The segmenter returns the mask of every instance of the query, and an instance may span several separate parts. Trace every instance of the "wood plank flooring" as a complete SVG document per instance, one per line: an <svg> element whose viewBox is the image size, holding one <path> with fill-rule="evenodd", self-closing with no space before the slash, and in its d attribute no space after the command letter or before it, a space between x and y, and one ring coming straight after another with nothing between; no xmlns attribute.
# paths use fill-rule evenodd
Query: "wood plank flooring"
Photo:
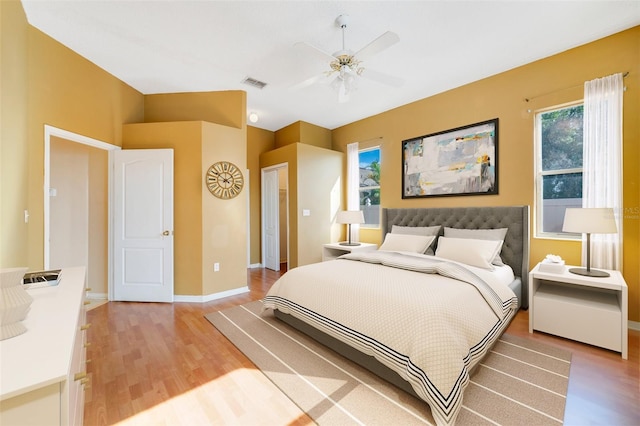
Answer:
<svg viewBox="0 0 640 426"><path fill-rule="evenodd" d="M207 313L262 298L281 273L263 269L250 269L248 273L249 293L207 303L176 303L172 304L109 302L91 309L87 315L92 325L88 332L89 346L87 350L89 383L85 391L84 425L109 425L119 423L125 425L177 424L272 425L303 425L314 423L284 396L256 369L254 365L202 316ZM507 330L512 334L569 349L573 354L565 417L565 425L640 425L639 331L630 331L629 346L629 360L623 360L617 353L540 333L528 334L528 312L520 311Z"/></svg>

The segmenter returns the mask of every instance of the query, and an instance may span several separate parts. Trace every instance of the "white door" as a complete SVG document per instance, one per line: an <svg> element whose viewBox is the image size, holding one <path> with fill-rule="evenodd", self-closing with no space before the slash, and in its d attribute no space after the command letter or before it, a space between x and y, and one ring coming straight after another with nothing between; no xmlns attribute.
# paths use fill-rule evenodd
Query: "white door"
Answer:
<svg viewBox="0 0 640 426"><path fill-rule="evenodd" d="M173 149L143 149L141 150L121 150L114 153L114 284L113 301L173 302L174 292L173 265Z"/></svg>
<svg viewBox="0 0 640 426"><path fill-rule="evenodd" d="M280 253L279 230L279 188L278 169L262 170L262 199L263 221L263 252L264 264L266 268L276 271L280 271Z"/></svg>

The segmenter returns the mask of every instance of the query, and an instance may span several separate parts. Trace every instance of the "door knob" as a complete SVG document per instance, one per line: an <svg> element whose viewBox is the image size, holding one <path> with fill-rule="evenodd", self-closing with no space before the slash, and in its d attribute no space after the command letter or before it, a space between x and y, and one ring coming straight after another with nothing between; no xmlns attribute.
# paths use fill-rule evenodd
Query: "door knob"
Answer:
<svg viewBox="0 0 640 426"><path fill-rule="evenodd" d="M170 235L170 231L166 230L163 232L163 236L168 236Z"/></svg>

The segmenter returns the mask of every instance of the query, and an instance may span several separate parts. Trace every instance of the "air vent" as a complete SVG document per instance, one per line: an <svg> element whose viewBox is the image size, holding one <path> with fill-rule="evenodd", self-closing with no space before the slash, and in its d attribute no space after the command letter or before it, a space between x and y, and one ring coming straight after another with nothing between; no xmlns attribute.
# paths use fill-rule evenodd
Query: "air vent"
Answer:
<svg viewBox="0 0 640 426"><path fill-rule="evenodd" d="M242 83L255 87L259 89L262 89L268 84L266 83L250 77L246 77L242 82Z"/></svg>

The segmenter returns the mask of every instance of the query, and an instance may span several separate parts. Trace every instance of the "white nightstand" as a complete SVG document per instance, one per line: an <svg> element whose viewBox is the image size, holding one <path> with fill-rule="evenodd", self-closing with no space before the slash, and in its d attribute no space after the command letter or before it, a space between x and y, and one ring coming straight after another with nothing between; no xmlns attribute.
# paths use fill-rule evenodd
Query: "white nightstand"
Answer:
<svg viewBox="0 0 640 426"><path fill-rule="evenodd" d="M561 273L539 272L539 263L529 274L529 333L537 330L620 352L624 360L628 358L628 286L619 271L606 270L611 276L604 278L589 277L574 274L569 271L570 265Z"/></svg>
<svg viewBox="0 0 640 426"><path fill-rule="evenodd" d="M332 260L344 254L345 254L357 251L371 251L376 250L378 246L376 244L368 243L360 243L360 245L352 246L340 245L340 243L329 243L323 245L322 261Z"/></svg>

